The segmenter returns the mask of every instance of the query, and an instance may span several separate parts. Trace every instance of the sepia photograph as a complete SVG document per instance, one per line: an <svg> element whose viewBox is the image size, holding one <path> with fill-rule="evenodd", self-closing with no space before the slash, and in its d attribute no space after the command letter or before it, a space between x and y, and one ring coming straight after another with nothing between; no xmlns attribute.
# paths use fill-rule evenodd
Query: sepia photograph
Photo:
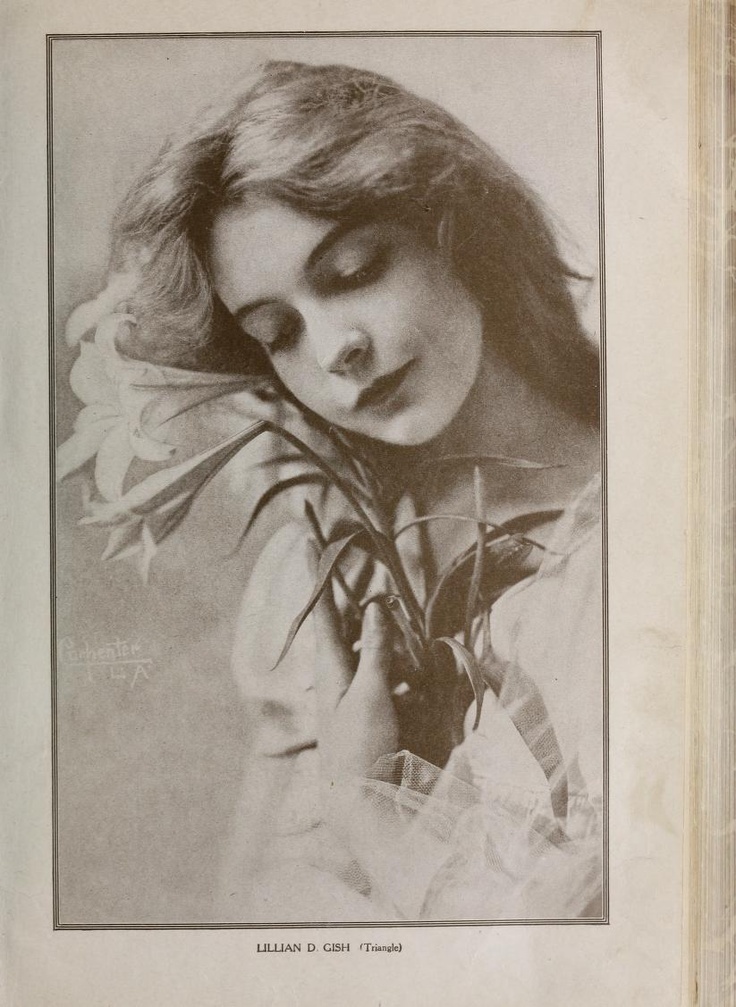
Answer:
<svg viewBox="0 0 736 1007"><path fill-rule="evenodd" d="M56 928L258 927L401 924L607 923L608 917L605 344L600 33L377 33L55 36L48 39L52 427L55 439L53 725L54 924Z"/></svg>

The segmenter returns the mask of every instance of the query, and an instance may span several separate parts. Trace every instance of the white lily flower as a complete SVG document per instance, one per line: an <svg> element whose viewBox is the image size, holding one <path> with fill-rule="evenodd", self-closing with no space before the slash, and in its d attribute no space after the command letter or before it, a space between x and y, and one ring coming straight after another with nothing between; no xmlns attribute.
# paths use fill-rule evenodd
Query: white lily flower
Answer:
<svg viewBox="0 0 736 1007"><path fill-rule="evenodd" d="M96 298L77 307L72 313L67 323L65 334L68 345L73 346L80 342L84 335L95 328L104 317L115 314L134 292L138 279L134 272L118 272L111 275L107 286Z"/></svg>
<svg viewBox="0 0 736 1007"><path fill-rule="evenodd" d="M190 458L262 419L279 420L287 409L283 402L269 401L249 375L201 372L154 364L126 356L118 347L136 323L136 317L118 310L124 293L131 293L130 277L120 274L94 302L76 310L66 332L72 342L79 341L79 356L71 370L70 386L84 406L75 420L73 435L58 448L57 477L61 480L94 463L94 490L88 493L83 521L112 528L103 559L137 556L144 580L157 544L180 522L201 487L194 476L181 499L147 507L142 497L134 509L125 483L135 459L161 467L164 481ZM256 454L231 467L234 490L243 491L243 484L263 482L262 462L269 452L267 438L260 441ZM96 326L94 340L79 340L91 326ZM132 488L145 494L148 479Z"/></svg>
<svg viewBox="0 0 736 1007"><path fill-rule="evenodd" d="M154 463L167 463L180 449L168 438L175 420L198 408L235 393L246 393L238 403L239 413L253 419L272 415L274 406L259 400L249 389L252 382L244 376L192 371L155 365L127 357L118 348L117 341L136 320L132 315L111 314L98 321L94 342L84 341L80 343L80 354L72 369L70 380L71 388L84 405L76 420L72 437L59 448L56 473L61 480L95 458L95 485L104 499L111 501L121 498L126 475L135 458Z"/></svg>

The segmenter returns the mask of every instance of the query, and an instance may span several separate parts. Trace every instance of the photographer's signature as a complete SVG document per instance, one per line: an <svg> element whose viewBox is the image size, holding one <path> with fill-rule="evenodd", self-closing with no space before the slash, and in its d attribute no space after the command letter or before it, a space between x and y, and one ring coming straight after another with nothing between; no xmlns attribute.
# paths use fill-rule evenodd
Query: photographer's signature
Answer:
<svg viewBox="0 0 736 1007"><path fill-rule="evenodd" d="M117 681L128 684L131 689L149 679L154 666L153 658L147 655L140 640L132 641L120 637L102 642L91 642L85 638L81 640L68 636L59 640L59 661L64 667L78 669L85 673L90 684L105 681Z"/></svg>

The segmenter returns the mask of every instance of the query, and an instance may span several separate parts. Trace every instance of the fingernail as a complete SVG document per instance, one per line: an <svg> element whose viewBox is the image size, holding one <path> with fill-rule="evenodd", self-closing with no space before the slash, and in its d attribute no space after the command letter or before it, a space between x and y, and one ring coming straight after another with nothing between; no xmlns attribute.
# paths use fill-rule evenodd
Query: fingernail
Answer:
<svg viewBox="0 0 736 1007"><path fill-rule="evenodd" d="M382 603L377 600L369 603L365 611L364 620L365 630L370 633L375 633L385 630L387 621L387 614Z"/></svg>
<svg viewBox="0 0 736 1007"><path fill-rule="evenodd" d="M375 631L379 625L378 619L379 619L380 608L379 604L375 602L370 602L365 610L364 621L364 626L366 631L369 632Z"/></svg>

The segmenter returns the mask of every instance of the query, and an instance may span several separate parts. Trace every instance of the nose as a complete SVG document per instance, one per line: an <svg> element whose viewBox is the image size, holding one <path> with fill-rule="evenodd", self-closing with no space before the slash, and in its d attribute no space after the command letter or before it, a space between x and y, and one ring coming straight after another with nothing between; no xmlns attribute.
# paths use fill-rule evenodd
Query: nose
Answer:
<svg viewBox="0 0 736 1007"><path fill-rule="evenodd" d="M371 345L370 338L366 332L357 328L349 328L341 332L330 334L329 338L325 338L324 332L319 342L317 356L320 367L327 373L344 375L354 372L365 360Z"/></svg>

